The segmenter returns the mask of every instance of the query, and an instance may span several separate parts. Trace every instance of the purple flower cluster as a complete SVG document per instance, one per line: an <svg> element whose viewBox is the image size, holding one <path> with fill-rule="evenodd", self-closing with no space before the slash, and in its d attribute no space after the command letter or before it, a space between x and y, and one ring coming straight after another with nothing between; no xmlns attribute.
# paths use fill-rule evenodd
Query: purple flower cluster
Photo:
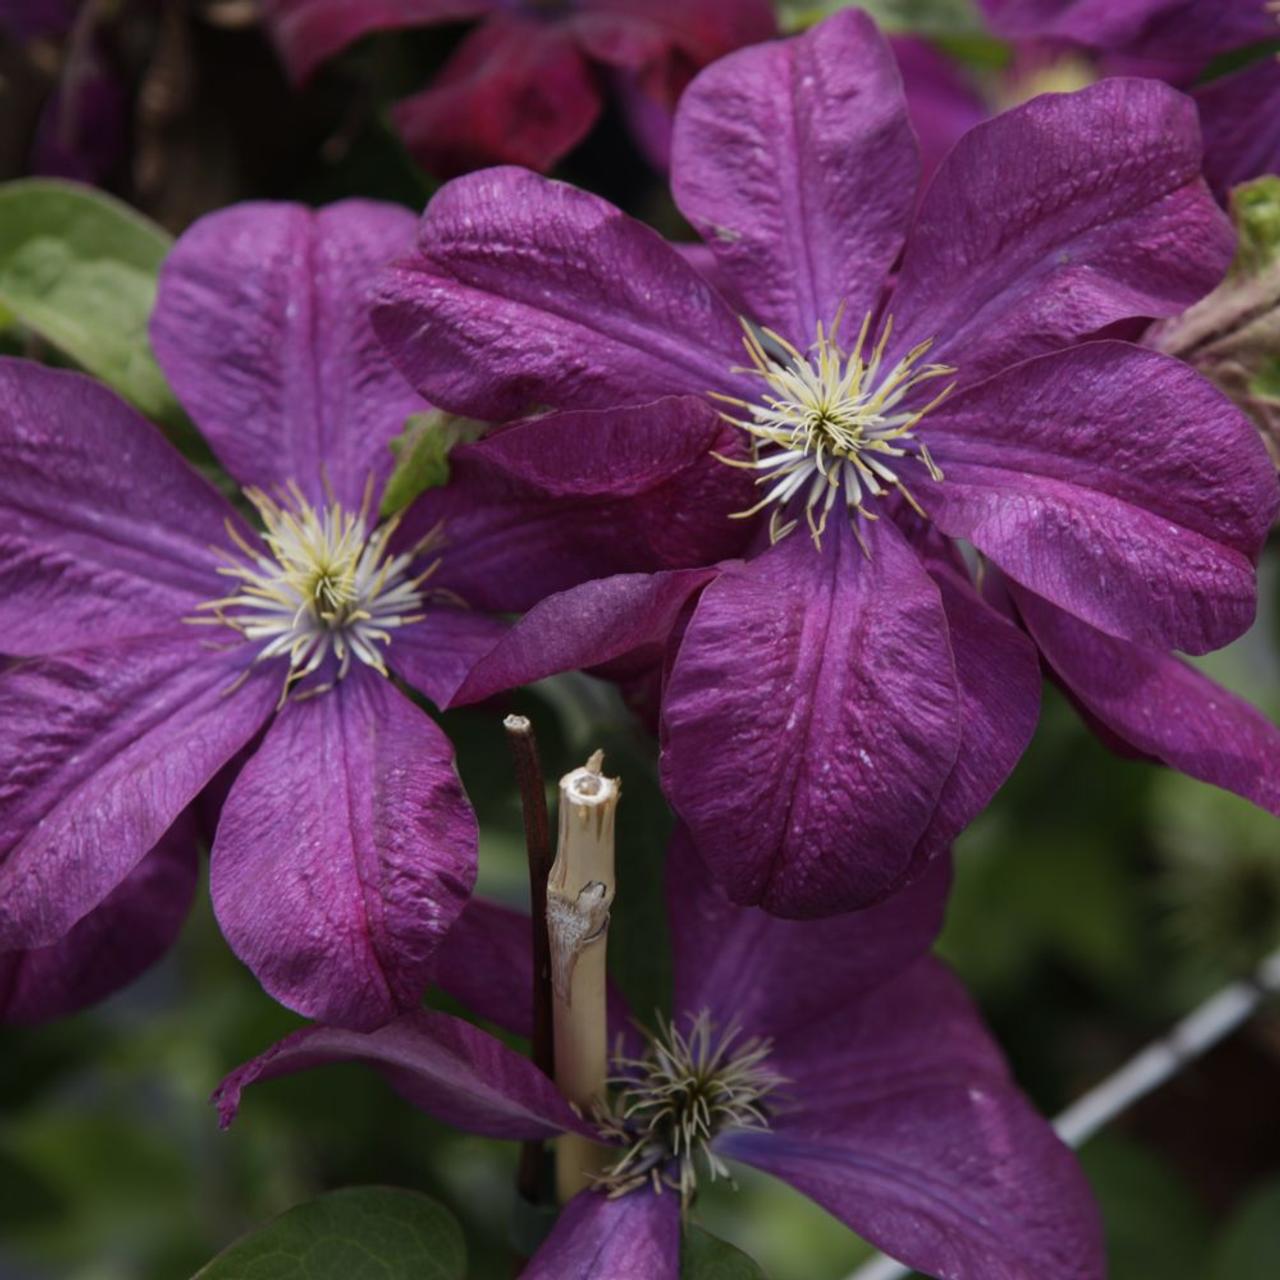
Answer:
<svg viewBox="0 0 1280 1280"><path fill-rule="evenodd" d="M266 13L297 76L372 29L483 16L438 85L404 106L400 124L447 169L492 152L541 168L579 138L599 108L586 57L668 88L706 62L676 108L670 153L673 195L701 241L675 245L598 197L514 166L484 170L445 185L421 218L370 202L241 205L207 216L181 238L163 268L150 332L162 370L237 491L220 490L114 393L83 376L5 357L0 371L0 1018L24 1022L66 1013L128 982L169 947L190 903L206 834L214 911L230 945L274 998L316 1021L229 1076L215 1095L225 1124L251 1082L346 1059L369 1063L416 1107L481 1136L535 1141L575 1132L615 1148L604 1176L569 1203L526 1277L678 1277L682 1210L733 1159L775 1174L906 1264L948 1280L1099 1280L1105 1269L1098 1217L1076 1162L1023 1098L959 984L929 953L942 923L953 840L989 802L1032 739L1047 673L1116 750L1156 759L1280 814L1280 729L1186 662L1242 635L1255 615L1255 566L1280 504L1276 472L1248 419L1187 365L1132 341L1214 289L1232 258L1235 236L1204 176L1200 120L1193 101L1157 78L1112 76L1073 94L1044 95L965 130L922 189L920 151L896 53L861 11L841 11L800 37L738 48L773 31L768 5L345 4L280 0ZM445 734L420 703L448 709L571 669L615 679L658 734L664 791L680 822L665 864L676 1011L645 1032L616 998L613 1101L582 1115L529 1060L468 1021L420 1007L432 982L505 1031L530 1034L528 919L473 896L478 831ZM1175 61L1186 4L992 3L989 17L1009 34ZM432 407L490 424L482 439L452 450L449 481L385 518L379 504L405 420ZM1224 5L1213 50L1254 39L1253 14ZM523 131L507 127L531 83L547 98Z"/></svg>

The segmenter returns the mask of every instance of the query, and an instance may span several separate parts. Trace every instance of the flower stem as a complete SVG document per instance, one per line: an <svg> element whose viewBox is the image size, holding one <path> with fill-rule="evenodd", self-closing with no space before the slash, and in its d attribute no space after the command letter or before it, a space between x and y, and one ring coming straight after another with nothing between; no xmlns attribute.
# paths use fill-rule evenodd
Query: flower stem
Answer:
<svg viewBox="0 0 1280 1280"><path fill-rule="evenodd" d="M530 884L533 1028L530 1057L546 1076L554 1078L554 1050L552 1018L550 951L546 922L547 885L552 863L549 826L544 777L532 724L525 716L509 715L504 720L521 796ZM517 1179L519 1192L529 1203L537 1203L540 1194L543 1147L539 1140L523 1143Z"/></svg>
<svg viewBox="0 0 1280 1280"><path fill-rule="evenodd" d="M558 848L547 886L546 917L550 944L555 1080L564 1096L587 1116L604 1097L608 1068L606 978L606 956L609 913L615 892L614 821L620 792L619 781L601 776L603 754L597 751L583 767L560 778ZM557 1195L564 1203L585 1186L603 1168L609 1149L574 1134L556 1139Z"/></svg>
<svg viewBox="0 0 1280 1280"><path fill-rule="evenodd" d="M1187 1015L1165 1036L1143 1049L1112 1075L1077 1100L1057 1117L1053 1125L1065 1143L1076 1148L1132 1105L1155 1090L1246 1022L1268 995L1280 992L1280 951L1265 959L1251 978L1230 983ZM881 1254L856 1270L845 1280L896 1280L911 1275L913 1270Z"/></svg>

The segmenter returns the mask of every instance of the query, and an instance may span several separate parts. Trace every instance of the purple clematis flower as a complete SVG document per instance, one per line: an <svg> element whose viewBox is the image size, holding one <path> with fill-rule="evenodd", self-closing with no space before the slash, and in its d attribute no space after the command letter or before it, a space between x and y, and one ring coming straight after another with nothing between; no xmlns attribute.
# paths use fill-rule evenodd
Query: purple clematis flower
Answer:
<svg viewBox="0 0 1280 1280"><path fill-rule="evenodd" d="M431 87L395 106L392 116L407 146L426 168L445 177L488 164L515 163L546 170L579 143L591 129L602 107L596 67L614 70L645 152L661 158L665 150L670 109L694 72L726 52L775 35L776 25L770 0L390 0L352 5L348 0L264 0L264 17L291 76L299 81L355 40L374 31L483 19L464 40Z"/></svg>
<svg viewBox="0 0 1280 1280"><path fill-rule="evenodd" d="M1178 312L1221 278L1234 238L1200 176L1200 139L1192 102L1155 80L1109 80L1077 94L1046 96L972 130L941 165L906 236L917 198L915 150L893 56L865 14L844 11L797 39L736 52L699 75L677 110L672 179L679 206L705 239L717 287L653 232L598 198L514 169L496 169L449 183L425 211L416 252L387 274L373 322L409 381L449 410L501 421L537 405L561 411L499 432L476 448L528 482L554 471L564 494L599 493L623 429L632 440L621 465L646 528L669 527L657 577L625 573L543 602L473 671L456 698L463 702L566 666L625 667L640 658L664 671L663 770L670 799L731 898L790 916L819 915L868 905L919 873L991 798L1034 731L1040 681L1036 647L976 590L954 544L967 543L1026 592L1113 641L1152 653L1204 652L1237 637L1254 616L1254 563L1278 500L1275 474L1249 422L1186 365L1117 341L1085 341L1125 322ZM641 459L685 454L718 416L736 438L713 448L726 464L676 508L646 504ZM739 543L708 585L732 525ZM1275 756L1249 765L1275 779Z"/></svg>
<svg viewBox="0 0 1280 1280"><path fill-rule="evenodd" d="M357 300L371 273L406 245L414 220L404 209L351 201L315 213L293 205L244 205L204 218L179 241L163 269L151 336L170 383L261 519L257 531L142 418L90 379L12 359L0 362L0 648L19 659L0 675L0 972L22 951L17 1003L28 1008L27 987L90 944L110 922L134 919L178 874L166 833L229 761L247 755L222 805L210 863L213 904L225 937L270 993L291 1007L347 1026L374 1027L420 1000L437 943L465 905L475 876L476 828L444 733L386 677L392 673L442 706L503 625L467 607L468 557L436 536L395 542L396 521L378 523L370 504L393 464L387 442L423 403L384 360ZM173 930L166 904L153 924L166 937ZM145 959L140 937L124 968Z"/></svg>
<svg viewBox="0 0 1280 1280"><path fill-rule="evenodd" d="M297 1032L228 1077L214 1097L227 1124L250 1083L332 1062L363 1061L381 1072L407 1100L448 1123L488 1136L540 1139L571 1130L601 1137L619 1149L601 1184L575 1197L524 1273L526 1280L676 1280L681 1218L701 1179L726 1175L726 1160L753 1165L789 1182L876 1245L927 1274L953 1280L1095 1280L1104 1270L1096 1209L1075 1160L1020 1095L973 1007L952 975L925 954L940 924L949 875L945 860L894 900L865 912L821 922L790 923L728 902L678 832L667 860L668 901L675 963L675 1018L652 1034L620 1033L613 1106L596 1130L582 1121L533 1065L472 1025L444 1014L417 1012L369 1035L317 1027ZM476 900L444 947L444 986L482 1015L519 1034L529 1033L527 918ZM680 1130L694 1134L691 1146L676 1148L672 1138ZM626 1026L626 1009L612 1011L619 1030Z"/></svg>
<svg viewBox="0 0 1280 1280"><path fill-rule="evenodd" d="M1266 0L1216 0L1211 5L1189 0L981 0L992 31L1013 44L1015 58L996 95L1005 105L1051 88L1079 85L1109 75L1148 75L1189 90L1197 103L1205 136L1205 174L1216 193L1224 199L1233 186L1280 168L1280 59L1266 55L1239 70L1199 83L1214 59L1261 43L1280 40L1280 9ZM977 86L965 83L954 68L939 77L940 54L930 66L918 52L901 60L913 120L925 121L925 155L941 154L974 124L974 110L985 111Z"/></svg>

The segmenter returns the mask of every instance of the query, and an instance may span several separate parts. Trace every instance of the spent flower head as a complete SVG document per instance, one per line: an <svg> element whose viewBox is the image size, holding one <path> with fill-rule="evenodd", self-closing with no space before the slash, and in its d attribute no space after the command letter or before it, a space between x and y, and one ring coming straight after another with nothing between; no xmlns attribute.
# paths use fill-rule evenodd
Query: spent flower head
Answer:
<svg viewBox="0 0 1280 1280"><path fill-rule="evenodd" d="M708 1009L684 1016L685 1027L659 1016L656 1032L646 1032L647 1047L642 1056L615 1055L609 1083L617 1091L596 1118L604 1136L626 1148L622 1157L608 1167L598 1181L612 1196L623 1195L648 1183L656 1192L667 1186L677 1190L685 1208L693 1201L701 1166L711 1180L731 1177L727 1166L714 1150L715 1138L730 1131L768 1131L770 1108L784 1079L767 1065L773 1042L769 1038L743 1036L735 1024L718 1029Z"/></svg>

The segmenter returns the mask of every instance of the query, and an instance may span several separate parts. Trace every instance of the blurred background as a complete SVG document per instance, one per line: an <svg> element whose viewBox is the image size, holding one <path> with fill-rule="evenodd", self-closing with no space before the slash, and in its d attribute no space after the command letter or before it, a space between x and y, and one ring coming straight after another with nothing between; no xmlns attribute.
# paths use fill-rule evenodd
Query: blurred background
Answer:
<svg viewBox="0 0 1280 1280"><path fill-rule="evenodd" d="M474 1278L509 1277L523 1234L515 1206L515 1148L455 1135L405 1106L372 1074L338 1067L257 1088L235 1128L220 1134L207 1095L227 1071L299 1023L265 996L222 943L203 895L172 955L133 987L93 1010L42 1028L0 1029L0 1280L181 1280L246 1229L323 1189L362 1182L407 1185L437 1196L464 1224ZM1061 697L1048 688L1038 737L1007 787L957 847L957 884L942 949L973 989L1025 1089L1045 1112L1055 1113L1204 998L1280 945L1280 842L1275 821L1227 795L1144 764L1120 760L1098 745ZM359 194L421 207L434 188L390 128L387 105L427 82L461 38L453 28L371 37L335 60L301 90L290 87L246 0L88 5L2 2L0 25L0 180L36 173L76 178L112 191L174 233L205 211L248 197L323 202ZM1274 1006L1086 1145L1082 1156L1106 1214L1113 1280L1275 1280L1280 1274L1280 1011ZM481 822L481 891L520 904L526 888L519 804L500 720L512 708L533 717L551 781L600 745L624 781L618 899L610 960L635 1010L662 1008L667 998L659 891L668 816L656 785L655 748L609 688L583 677L560 678L502 703L443 716ZM743 1176L737 1194L717 1184L697 1204L699 1220L755 1257L773 1280L840 1280L870 1251L820 1210L760 1175ZM659 175L642 157L612 106L558 171L677 237L684 232ZM1280 716L1280 550L1273 544L1263 565L1261 618L1251 634L1205 663L1211 674L1274 717ZM900 29L939 33L939 49L975 78L1008 56L959 0L870 5ZM4 349L43 356L28 334L0 332Z"/></svg>

